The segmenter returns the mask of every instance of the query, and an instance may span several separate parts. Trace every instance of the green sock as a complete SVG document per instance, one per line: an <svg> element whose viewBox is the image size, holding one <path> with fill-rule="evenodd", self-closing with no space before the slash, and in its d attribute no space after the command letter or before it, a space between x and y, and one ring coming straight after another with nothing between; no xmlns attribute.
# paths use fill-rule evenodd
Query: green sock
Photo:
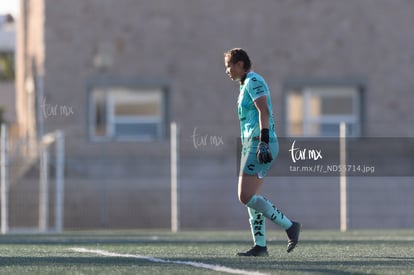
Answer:
<svg viewBox="0 0 414 275"><path fill-rule="evenodd" d="M254 244L257 245L264 247L266 246L266 234L265 219L262 213L259 212L249 207L248 206L249 219L251 230L252 236L254 240Z"/></svg>
<svg viewBox="0 0 414 275"><path fill-rule="evenodd" d="M267 218L271 220L275 223L279 225L284 229L286 230L292 226L292 222L279 210L278 210L274 204L265 198L261 196L257 195L253 195L249 202L245 205L259 212L263 213L263 215Z"/></svg>

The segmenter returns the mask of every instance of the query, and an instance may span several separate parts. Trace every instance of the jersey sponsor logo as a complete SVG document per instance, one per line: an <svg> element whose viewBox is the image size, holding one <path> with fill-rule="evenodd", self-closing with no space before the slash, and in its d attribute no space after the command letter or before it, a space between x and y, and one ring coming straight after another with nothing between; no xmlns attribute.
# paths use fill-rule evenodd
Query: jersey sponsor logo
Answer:
<svg viewBox="0 0 414 275"><path fill-rule="evenodd" d="M247 166L248 170L253 171L255 167L255 165L254 164L250 164Z"/></svg>
<svg viewBox="0 0 414 275"><path fill-rule="evenodd" d="M257 236L263 236L263 235L260 231L256 231L254 235ZM255 230L261 230L261 228L255 228Z"/></svg>
<svg viewBox="0 0 414 275"><path fill-rule="evenodd" d="M254 228L255 234L253 235L258 236L265 236L262 233L262 228L264 224L263 224L264 222L262 214L261 214L258 212L256 212L256 217L253 224L254 224Z"/></svg>
<svg viewBox="0 0 414 275"><path fill-rule="evenodd" d="M256 95L266 92L265 91L263 86L257 86L253 88L254 91Z"/></svg>

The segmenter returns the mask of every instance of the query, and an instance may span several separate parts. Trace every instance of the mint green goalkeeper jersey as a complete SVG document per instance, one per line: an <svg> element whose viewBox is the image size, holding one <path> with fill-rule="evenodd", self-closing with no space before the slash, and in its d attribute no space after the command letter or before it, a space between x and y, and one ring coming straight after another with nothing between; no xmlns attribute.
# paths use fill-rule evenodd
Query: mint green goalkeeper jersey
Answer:
<svg viewBox="0 0 414 275"><path fill-rule="evenodd" d="M269 134L271 138L276 136L274 129L274 122L270 92L269 88L265 81L260 75L252 71L247 74L245 79L243 83L240 87L240 93L238 99L238 114L240 122L241 134L242 142L251 140L251 138L258 137L260 136L260 128L259 113L254 103L256 99L262 96L267 96L267 102L270 115L269 120L269 126L270 130Z"/></svg>

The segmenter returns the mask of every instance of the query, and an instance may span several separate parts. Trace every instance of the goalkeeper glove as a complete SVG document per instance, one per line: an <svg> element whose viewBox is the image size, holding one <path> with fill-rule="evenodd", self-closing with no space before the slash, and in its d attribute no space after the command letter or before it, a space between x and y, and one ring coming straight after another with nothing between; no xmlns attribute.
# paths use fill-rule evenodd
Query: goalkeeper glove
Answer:
<svg viewBox="0 0 414 275"><path fill-rule="evenodd" d="M271 162L273 159L270 149L269 142L269 129L262 129L261 132L260 142L258 146L256 154L258 162L262 164L262 163L266 163L264 164Z"/></svg>

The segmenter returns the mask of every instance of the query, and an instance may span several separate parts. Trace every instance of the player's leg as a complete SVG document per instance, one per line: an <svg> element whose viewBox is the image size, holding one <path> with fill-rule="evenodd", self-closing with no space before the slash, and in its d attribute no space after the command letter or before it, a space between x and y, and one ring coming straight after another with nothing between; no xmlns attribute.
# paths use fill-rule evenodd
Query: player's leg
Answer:
<svg viewBox="0 0 414 275"><path fill-rule="evenodd" d="M236 254L239 256L268 256L267 248L266 243L266 236L265 219L262 213L256 211L256 210L250 208L246 208L248 209L252 238L253 236L254 246L246 252L240 252Z"/></svg>
<svg viewBox="0 0 414 275"><path fill-rule="evenodd" d="M287 232L288 238L288 246L287 250L288 252L292 251L295 247L298 241L300 229L300 224L292 221L287 217L270 201L262 196L257 194L259 193L263 183L263 179L259 178L256 176L243 173L242 174L239 179L239 197L240 201L248 207L253 209L258 212L263 214L264 216L280 226Z"/></svg>
<svg viewBox="0 0 414 275"><path fill-rule="evenodd" d="M292 226L292 222L270 201L264 197L260 195L256 195L251 196L250 200L246 202L245 201L246 207L247 206L254 209L259 212L263 213L264 216L280 226L284 229L286 230L290 228Z"/></svg>
<svg viewBox="0 0 414 275"><path fill-rule="evenodd" d="M288 252L292 251L295 247L298 241L300 229L300 224L289 220L274 204L262 196L258 195L263 184L263 179L271 165L271 163L263 164L258 163L256 153L257 144L253 142L243 147L242 151L240 167L240 173L238 185L238 196L240 201L248 207L262 214L286 230L288 237L288 246L287 250ZM277 155L278 151L278 146L273 146L273 150L272 154Z"/></svg>
<svg viewBox="0 0 414 275"><path fill-rule="evenodd" d="M238 188L239 196L239 200L248 207L253 209L263 214L267 218L279 225L286 230L292 226L292 222L271 202L269 200L258 194L259 193L263 183L263 179L259 178L256 176L243 173L239 179L239 184Z"/></svg>
<svg viewBox="0 0 414 275"><path fill-rule="evenodd" d="M249 217L249 221L254 244L252 248L244 252L237 253L238 256L268 256L266 244L266 237L265 218L263 214L247 206ZM263 180L249 182L249 184L241 184L241 181L243 181L243 178L249 177L253 178L253 176L247 175L239 177L238 193L240 201L243 203L243 200L248 200L248 197L254 194L260 190Z"/></svg>
<svg viewBox="0 0 414 275"><path fill-rule="evenodd" d="M245 205L262 213L264 216L280 226L286 231L288 237L288 241L287 252L291 252L296 246L298 242L301 226L299 223L292 221L288 218L271 202L267 199L262 196L258 195L253 195L251 199Z"/></svg>
<svg viewBox="0 0 414 275"><path fill-rule="evenodd" d="M249 220L251 229L252 236L254 241L254 245L257 245L262 247L266 247L266 235L265 218L263 214L249 207L247 207L249 216Z"/></svg>

